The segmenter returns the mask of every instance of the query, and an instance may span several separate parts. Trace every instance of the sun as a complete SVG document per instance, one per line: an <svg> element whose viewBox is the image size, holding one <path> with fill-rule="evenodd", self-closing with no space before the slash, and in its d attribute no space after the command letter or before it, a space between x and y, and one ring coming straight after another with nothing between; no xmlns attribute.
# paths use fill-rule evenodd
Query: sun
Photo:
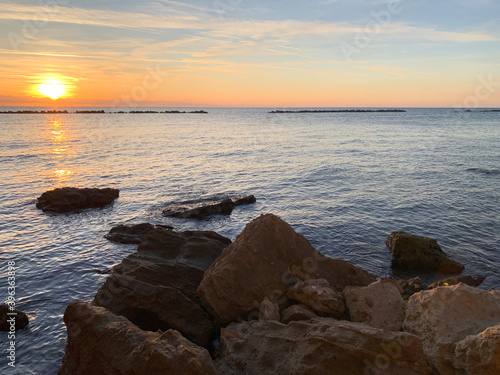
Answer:
<svg viewBox="0 0 500 375"><path fill-rule="evenodd" d="M52 99L55 100L65 95L66 93L66 86L58 80L52 79L48 80L44 83L38 85L37 90L39 93Z"/></svg>

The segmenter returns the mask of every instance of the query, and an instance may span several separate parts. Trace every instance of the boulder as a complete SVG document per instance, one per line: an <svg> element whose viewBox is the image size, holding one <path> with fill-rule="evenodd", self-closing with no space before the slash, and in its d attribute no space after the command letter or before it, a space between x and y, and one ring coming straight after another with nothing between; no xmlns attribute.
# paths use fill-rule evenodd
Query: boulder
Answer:
<svg viewBox="0 0 500 375"><path fill-rule="evenodd" d="M234 207L244 205L255 203L257 199L252 195L248 196L239 196L231 198L228 198L207 203L195 203L171 206L162 212L164 216L184 218L202 219L208 216L215 215L230 215Z"/></svg>
<svg viewBox="0 0 500 375"><path fill-rule="evenodd" d="M408 301L406 317L403 327L405 331L417 335L423 339L424 353L437 373L441 375L454 375L455 348L458 343L470 335L476 335L488 328L500 324L500 296L493 293L465 285L461 283L450 287L440 287L415 294Z"/></svg>
<svg viewBox="0 0 500 375"><path fill-rule="evenodd" d="M435 239L427 237L410 234L403 232L392 232L385 243L392 248L392 262L391 266L395 269L416 271L435 272L442 274L457 274L463 271L464 266L459 263L448 258Z"/></svg>
<svg viewBox="0 0 500 375"><path fill-rule="evenodd" d="M154 229L159 228L174 230L173 226L163 225L155 225L148 223L140 223L142 224L128 225L118 225L110 229L109 233L104 236L108 240L124 244L138 244L142 242L146 239L146 235Z"/></svg>
<svg viewBox="0 0 500 375"><path fill-rule="evenodd" d="M305 305L301 304L297 304L289 307L284 310L281 314L281 322L288 325L291 321L308 320L319 316L315 312Z"/></svg>
<svg viewBox="0 0 500 375"><path fill-rule="evenodd" d="M258 375L297 374L325 375L330 374L342 375L361 374L408 375L430 375L430 369L423 354L421 339L413 335L401 332L385 331L354 322L340 321L329 318L314 318L307 321L293 321L287 325L274 321L258 321L234 323L221 330L221 340L214 363L219 373L226 375L253 374Z"/></svg>
<svg viewBox="0 0 500 375"><path fill-rule="evenodd" d="M222 254L206 271L198 291L202 303L213 316L218 324L226 324L240 317L246 319L253 311L258 311L262 300L267 297L273 302L277 302L281 309L290 306L286 293L287 289L298 281L310 279L324 278L334 287L341 289L346 285L368 285L376 279L373 275L344 261L327 258L316 251L302 235L298 234L286 223L275 215L268 214L261 216L249 223L232 244L225 248Z"/></svg>
<svg viewBox="0 0 500 375"><path fill-rule="evenodd" d="M456 358L455 365L457 375L496 375L500 374L500 325L489 328L477 335L468 336L457 344L455 351Z"/></svg>
<svg viewBox="0 0 500 375"><path fill-rule="evenodd" d="M460 283L463 283L470 286L477 287L482 284L486 277L484 276L473 277L471 276L453 276L455 277L450 277L439 281L430 285L429 285L428 289L434 289L441 286L447 286L456 285Z"/></svg>
<svg viewBox="0 0 500 375"><path fill-rule="evenodd" d="M400 331L405 317L405 312L406 304L398 288L392 280L386 280L382 279L365 287L346 287L344 294L346 302L352 321L357 322L364 323L376 328L394 331Z"/></svg>
<svg viewBox="0 0 500 375"><path fill-rule="evenodd" d="M398 280L398 283L399 287L403 290L402 295L404 300L408 300L410 296L423 290L427 290L427 286L423 283L419 276L408 280Z"/></svg>
<svg viewBox="0 0 500 375"><path fill-rule="evenodd" d="M332 288L326 280L322 279L311 279L303 282L299 280L295 285L288 289L287 294L288 298L301 302L310 308L316 313L321 316L329 316L339 318L343 316L346 310L342 295Z"/></svg>
<svg viewBox="0 0 500 375"><path fill-rule="evenodd" d="M173 329L177 330L190 340L202 346L208 346L214 337L215 332L211 317L201 307L196 291L205 271L231 241L214 232L200 231L178 232L157 228L146 234L146 240L139 245L137 252L128 256L116 267L95 296L94 303L98 306L105 307L113 313L124 316L143 329L151 331Z"/></svg>
<svg viewBox="0 0 500 375"><path fill-rule="evenodd" d="M170 330L163 333L157 332L147 332L140 329L123 317L117 316L102 307L97 307L78 300L69 304L64 315L64 321L66 325L68 337L65 355L58 375L86 375L90 374L109 375L125 374L130 375L155 374L173 374L212 375L216 374L210 355L207 350L196 345L187 340L178 331Z"/></svg>
<svg viewBox="0 0 500 375"><path fill-rule="evenodd" d="M89 208L98 208L106 206L112 203L115 199L119 197L119 189L105 188L101 189L97 188L86 188L64 187L45 192L39 198L36 207L45 211L49 211L62 213Z"/></svg>
<svg viewBox="0 0 500 375"><path fill-rule="evenodd" d="M8 305L0 305L0 331L12 331L12 326L14 331L25 328L29 324L29 319L27 315L23 312L14 308L12 311Z"/></svg>

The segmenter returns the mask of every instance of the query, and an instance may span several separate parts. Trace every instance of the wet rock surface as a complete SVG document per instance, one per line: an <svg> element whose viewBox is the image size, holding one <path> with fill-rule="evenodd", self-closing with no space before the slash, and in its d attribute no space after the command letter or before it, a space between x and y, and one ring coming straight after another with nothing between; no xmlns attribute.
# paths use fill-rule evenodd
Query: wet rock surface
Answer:
<svg viewBox="0 0 500 375"><path fill-rule="evenodd" d="M230 215L232 212L234 207L255 203L257 199L252 195L248 196L238 196L231 198L225 198L225 199L208 202L197 202L171 206L162 212L164 216L192 219L202 219L214 215Z"/></svg>
<svg viewBox="0 0 500 375"><path fill-rule="evenodd" d="M142 242L146 239L146 235L153 230L157 228L171 230L175 228L167 225L155 225L148 223L140 223L142 224L126 225L118 225L110 229L109 233L104 236L108 240L124 244L138 244Z"/></svg>
<svg viewBox="0 0 500 375"><path fill-rule="evenodd" d="M104 207L110 204L119 197L119 190L111 188L86 188L64 187L45 192L39 198L36 207L44 211L64 213L89 208L99 208Z"/></svg>

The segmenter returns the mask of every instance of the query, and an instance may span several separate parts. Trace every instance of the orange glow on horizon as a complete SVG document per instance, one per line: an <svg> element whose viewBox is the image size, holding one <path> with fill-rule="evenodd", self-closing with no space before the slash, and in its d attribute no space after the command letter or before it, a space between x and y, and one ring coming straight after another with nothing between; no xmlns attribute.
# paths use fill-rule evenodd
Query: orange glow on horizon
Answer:
<svg viewBox="0 0 500 375"><path fill-rule="evenodd" d="M53 100L64 98L73 97L72 89L74 88L74 85L70 83L71 78L58 75L51 75L49 76L41 76L33 77L31 80L33 83L27 91L28 96L39 98L49 98Z"/></svg>

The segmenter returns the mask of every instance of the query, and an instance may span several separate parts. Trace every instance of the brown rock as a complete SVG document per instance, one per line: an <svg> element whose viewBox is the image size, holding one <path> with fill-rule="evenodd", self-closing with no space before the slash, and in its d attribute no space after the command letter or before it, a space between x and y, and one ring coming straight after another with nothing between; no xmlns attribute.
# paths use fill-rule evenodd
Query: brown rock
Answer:
<svg viewBox="0 0 500 375"><path fill-rule="evenodd" d="M125 244L138 244L142 242L146 239L146 235L150 232L156 228L169 229L174 229L173 227L166 225L155 225L148 223L140 223L142 224L128 225L118 225L112 228L104 237L111 241L120 243Z"/></svg>
<svg viewBox="0 0 500 375"><path fill-rule="evenodd" d="M456 345L469 335L476 335L491 326L497 325L500 321L500 298L492 293L462 284L448 287L440 287L415 294L408 300L406 318L402 328L406 331L422 338L424 351L429 362L440 375L455 375L454 363L455 359L454 353Z"/></svg>
<svg viewBox="0 0 500 375"><path fill-rule="evenodd" d="M422 344L420 338L406 333L385 331L354 322L340 321L329 318L315 318L308 321L294 321L287 325L274 321L256 321L232 324L221 331L221 341L214 364L219 373L226 375L253 374L258 375L295 374L311 375L332 374L344 375L359 374L410 375L430 375L430 370L422 351Z"/></svg>
<svg viewBox="0 0 500 375"><path fill-rule="evenodd" d="M496 375L500 374L500 325L489 328L477 335L468 336L456 345L455 352L456 357L455 366L457 375Z"/></svg>
<svg viewBox="0 0 500 375"><path fill-rule="evenodd" d="M290 306L281 313L281 322L288 325L291 321L308 320L319 316L306 305L300 304Z"/></svg>
<svg viewBox="0 0 500 375"><path fill-rule="evenodd" d="M367 285L376 279L373 275L344 261L330 260L316 251L304 237L297 233L285 222L271 213L259 217L247 225L237 238L235 242L226 248L221 255L206 272L198 290L202 303L220 324L228 323L240 317L244 319L251 313L259 309L261 301L266 297L279 304L280 308L288 308L288 300L285 295L287 289L298 281L314 278L325 278L332 285ZM347 279L341 279L345 274Z"/></svg>
<svg viewBox="0 0 500 375"><path fill-rule="evenodd" d="M391 232L391 238L386 241L392 248L392 268L405 270L422 271L437 272L443 274L457 274L463 271L464 266L459 263L448 258L442 250L436 240L428 237L414 235L403 232Z"/></svg>
<svg viewBox="0 0 500 375"><path fill-rule="evenodd" d="M29 324L29 319L27 315L23 312L19 310L15 309L11 310L8 305L0 305L0 331L12 331L12 326L14 331L25 328ZM8 315L13 314L15 315Z"/></svg>
<svg viewBox="0 0 500 375"><path fill-rule="evenodd" d="M403 299L399 290L392 280L383 280L383 279L364 287L346 287L344 293L347 306L349 310L352 321L356 322L365 323L373 327L393 331L400 331L405 317L405 310L406 304Z"/></svg>
<svg viewBox="0 0 500 375"><path fill-rule="evenodd" d="M143 331L124 318L115 315L103 308L94 306L77 300L68 305L64 317L68 335L66 352L58 375L110 375L125 374L129 375L158 374L215 375L215 371L208 351L192 343L183 337L179 332L172 330L161 333Z"/></svg>
<svg viewBox="0 0 500 375"><path fill-rule="evenodd" d="M259 319L264 320L280 320L280 311L279 306L278 304L271 301L267 297L261 302L259 312Z"/></svg>
<svg viewBox="0 0 500 375"><path fill-rule="evenodd" d="M403 290L402 295L404 300L408 300L410 296L423 290L427 290L427 288L419 277L417 277L407 280L398 280L398 283L402 290Z"/></svg>
<svg viewBox="0 0 500 375"><path fill-rule="evenodd" d="M440 286L447 286L456 285L460 283L463 283L470 286L477 287L482 284L486 277L482 276L475 277L469 276L453 276L455 277L450 277L439 281L430 285L429 285L428 289L434 289Z"/></svg>
<svg viewBox="0 0 500 375"><path fill-rule="evenodd" d="M205 270L231 241L213 232L177 232L156 228L148 234L145 241L140 244L136 253L130 255L114 268L113 272L98 292L94 301L96 305L105 307L115 314L124 316L140 327L150 331L173 329L177 330L192 341L205 347L213 340L215 332L211 318L200 306L196 292Z"/></svg>
<svg viewBox="0 0 500 375"><path fill-rule="evenodd" d="M301 302L309 307L318 314L322 316L329 316L337 318L342 317L345 311L345 306L342 295L329 285L327 281L323 279L311 279L304 282L300 281L296 283L293 287L289 288L286 295L291 299Z"/></svg>
<svg viewBox="0 0 500 375"><path fill-rule="evenodd" d="M110 188L99 189L97 188L86 188L64 187L45 192L39 197L36 207L45 211L51 211L60 213L89 208L98 208L106 206L112 203L115 199L119 197L119 190Z"/></svg>

